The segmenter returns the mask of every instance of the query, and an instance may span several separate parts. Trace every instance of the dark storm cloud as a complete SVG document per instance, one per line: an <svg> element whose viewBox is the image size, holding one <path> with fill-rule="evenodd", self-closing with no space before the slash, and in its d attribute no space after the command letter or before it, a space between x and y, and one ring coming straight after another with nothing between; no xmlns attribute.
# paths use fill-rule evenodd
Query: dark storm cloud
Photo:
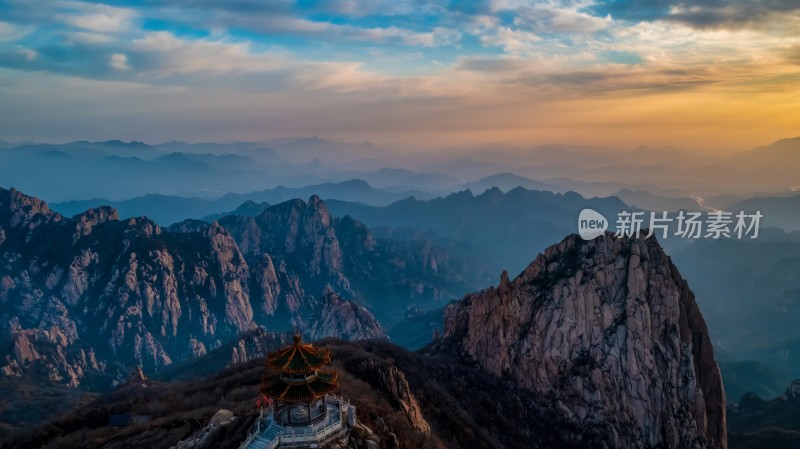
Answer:
<svg viewBox="0 0 800 449"><path fill-rule="evenodd" d="M779 15L792 14L800 14L800 0L700 0L605 0L591 8L591 12L602 16L608 14L617 19L633 21L644 21L665 20L679 22L698 28L718 28L769 27L771 19Z"/></svg>

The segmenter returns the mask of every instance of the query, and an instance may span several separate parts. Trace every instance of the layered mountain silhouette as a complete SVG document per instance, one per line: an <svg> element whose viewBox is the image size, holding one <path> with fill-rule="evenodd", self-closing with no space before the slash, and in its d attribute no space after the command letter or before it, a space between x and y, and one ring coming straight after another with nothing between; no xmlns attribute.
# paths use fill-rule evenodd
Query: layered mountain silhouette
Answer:
<svg viewBox="0 0 800 449"><path fill-rule="evenodd" d="M51 206L64 214L70 215L79 213L89 208L107 205L116 208L122 217L147 216L162 225L167 225L190 218L202 218L213 219L224 215L242 213L241 207L252 202L275 204L298 198L307 198L313 195L373 205L386 205L420 192L392 192L372 187L363 180L352 179L339 182L318 184L295 188L281 186L247 193L228 193L216 199L208 199L171 195L151 194L118 201L99 198L56 203Z"/></svg>
<svg viewBox="0 0 800 449"><path fill-rule="evenodd" d="M323 340L316 343L331 350L334 366L341 371L341 393L355 403L364 422L379 435L380 447L429 448L463 448L486 447L579 449L584 448L727 448L726 405L720 376L703 318L684 279L654 240L602 237L586 243L574 235L547 249L514 280L504 273L498 286L470 294L447 306L443 336L416 354L380 340L357 341ZM252 330L236 340L148 379L149 391L132 394L130 382L85 407L7 439L16 447L69 447L87 439L113 447L137 446L149 440L171 445L200 430L220 407L243 418L231 428L214 436L213 445L237 447L255 415L252 404L263 370L263 354L289 337ZM115 431L93 424L115 410L148 411L152 419L148 432ZM328 292L324 300L339 308L340 299ZM193 421L177 426L181 416L195 416Z"/></svg>
<svg viewBox="0 0 800 449"><path fill-rule="evenodd" d="M630 208L617 198L586 198L573 192L563 194L517 187L506 193L495 187L476 195L469 189L440 198L425 201L412 198L396 202L386 207L379 207L329 200L328 205L335 216L351 215L371 227L412 228L423 231L429 231L445 240L466 243L477 248L490 258L501 260L500 267L515 271L520 270L530 262L531 257L541 251L551 243L576 230L578 213L585 208L591 208L609 217L615 217L619 211Z"/></svg>
<svg viewBox="0 0 800 449"><path fill-rule="evenodd" d="M103 206L69 218L50 210L45 202L13 190L0 190L0 301L3 306L0 324L5 346L1 368L6 376L38 375L66 385L101 388L127 375L128 367L139 364L149 371L158 371L178 361L199 356L259 324L282 331L293 325L318 335L362 338L382 336L382 331L372 313L343 297L369 306L384 321L413 304L444 303L471 289L480 276L431 242L375 240L365 226L348 217L335 221L317 196L307 202L296 200L270 207L257 217L226 217L221 223L187 222L166 229L143 217L120 220L116 210ZM332 299L327 292L332 288L344 296Z"/></svg>

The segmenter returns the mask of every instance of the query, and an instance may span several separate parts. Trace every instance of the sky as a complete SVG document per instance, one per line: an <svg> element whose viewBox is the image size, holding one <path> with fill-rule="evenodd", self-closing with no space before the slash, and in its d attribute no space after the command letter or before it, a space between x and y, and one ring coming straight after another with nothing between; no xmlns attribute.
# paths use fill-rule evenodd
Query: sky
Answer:
<svg viewBox="0 0 800 449"><path fill-rule="evenodd" d="M335 139L424 148L492 143L520 146L559 143L629 148L640 145L716 149L744 149L800 134L800 0L609 0L485 1L343 0L295 1L273 0L152 0L100 3L69 0L0 0L0 141L37 140L43 141L133 139L154 143L176 139L190 142L256 140L280 137L317 135Z"/></svg>

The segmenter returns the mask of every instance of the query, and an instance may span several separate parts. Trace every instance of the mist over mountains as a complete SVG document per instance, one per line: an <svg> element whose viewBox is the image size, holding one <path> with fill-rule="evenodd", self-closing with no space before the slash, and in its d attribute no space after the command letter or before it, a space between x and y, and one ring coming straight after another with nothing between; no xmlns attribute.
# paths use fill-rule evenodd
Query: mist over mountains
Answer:
<svg viewBox="0 0 800 449"><path fill-rule="evenodd" d="M503 378L504 368L476 349L488 340L461 338L466 330L454 324L451 303L475 291L472 301L491 294L506 295L513 278L517 296L528 294L525 271L536 256L574 231L580 210L590 208L613 220L620 211L761 211L764 216L759 239L658 240L694 293L717 357L730 403L752 390L768 400L781 393L800 371L800 335L793 330L800 315L800 285L796 276L800 246L799 181L791 168L800 152L799 139L787 139L743 153L709 156L674 148L619 150L549 145L524 151L499 148L491 161L474 148L428 158L363 144L336 143L315 137L254 143L168 143L157 145L123 141L6 145L0 148L0 189L0 202L0 330L3 336L2 375L46 382L57 390L64 387L102 391L123 381L129 368L139 363L151 372L164 372L210 355L230 363L247 361L266 346L232 343L244 333L298 329L314 338L386 339L416 351L441 341L448 357L453 344L480 356L474 361ZM572 383L593 381L587 370L569 374ZM627 250L615 248L603 261L628 258ZM749 408L777 410L789 403L776 402ZM723 440L718 430L706 438L711 448ZM600 442L603 427L582 430ZM507 324L523 318L511 313L497 319ZM585 399L565 391L570 407ZM483 291L506 271L494 293ZM569 362L591 367L584 355ZM655 442L658 424L645 428ZM655 265L668 264L658 255Z"/></svg>
<svg viewBox="0 0 800 449"><path fill-rule="evenodd" d="M424 191L435 197L472 187L477 193L494 186L507 190L519 186L532 189L562 192L573 190L586 196L607 196L626 188L669 197L726 195L787 194L798 184L793 168L798 161L800 139L784 139L769 145L738 153L712 153L670 148L638 148L629 150L561 145L544 145L531 148L483 147L446 149L431 153L413 149L386 148L366 143L344 143L315 138L276 139L264 142L198 143L169 142L155 145L114 140L105 142L80 141L61 144L10 144L0 149L0 175L6 184L56 202L98 198L115 201L151 194L170 195L217 199L228 193L257 192L283 185L290 188L361 179L379 189L396 194Z"/></svg>
<svg viewBox="0 0 800 449"><path fill-rule="evenodd" d="M248 202L274 204L297 198L307 198L313 195L317 195L324 199L336 199L376 205L386 205L415 194L424 198L431 195L423 192L392 192L375 188L362 180L353 179L345 181L292 188L281 186L256 192L242 193L228 193L216 199L189 198L172 195L150 194L119 201L112 201L100 198L54 203L52 207L67 215L74 215L88 208L108 205L118 210L123 217L147 216L166 226L190 218L203 218L210 215L229 212Z"/></svg>

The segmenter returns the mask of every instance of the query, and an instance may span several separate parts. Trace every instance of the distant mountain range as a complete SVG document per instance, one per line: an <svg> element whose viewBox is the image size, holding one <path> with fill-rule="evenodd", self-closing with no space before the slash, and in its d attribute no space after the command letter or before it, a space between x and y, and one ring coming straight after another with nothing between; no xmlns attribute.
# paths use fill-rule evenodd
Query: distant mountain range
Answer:
<svg viewBox="0 0 800 449"><path fill-rule="evenodd" d="M220 213L210 214L203 217L199 220L210 223L228 215L236 215L256 217L264 212L271 204L264 202L259 203L252 200L247 200L235 209Z"/></svg>
<svg viewBox="0 0 800 449"><path fill-rule="evenodd" d="M109 206L117 209L122 217L147 216L162 225L167 225L190 218L201 218L215 214L221 216L226 211L234 210L247 202L275 204L297 198L307 198L315 194L325 199L334 199L374 205L386 205L395 201L420 193L416 192L403 192L397 193L374 188L362 180L354 180L306 186L299 188L278 187L244 194L230 193L213 200L154 194L118 201L98 198L89 200L73 201L52 204L53 209L70 216L92 207Z"/></svg>
<svg viewBox="0 0 800 449"><path fill-rule="evenodd" d="M704 239L672 254L676 264L681 267L697 296L709 326L713 330L716 342L730 358L756 360L790 376L800 372L800 334L795 324L800 318L800 279L796 276L800 266L800 233L786 233L773 229L763 229L759 238L752 240ZM783 383L791 379L782 378Z"/></svg>
<svg viewBox="0 0 800 449"><path fill-rule="evenodd" d="M758 197L746 199L729 206L729 210L736 211L745 211L749 213L754 213L759 210L764 216L763 221L764 226L768 226L777 227L789 231L800 231L800 193L788 196Z"/></svg>
<svg viewBox="0 0 800 449"><path fill-rule="evenodd" d="M339 201L329 201L328 205L335 216L351 215L371 227L406 227L430 232L442 239L453 242L464 242L478 248L490 258L502 260L502 267L514 272L521 270L529 260L560 236L576 231L578 213L585 208L592 208L610 217L629 207L617 198L585 198L574 192L561 194L544 191L529 190L519 187L505 193L495 187L477 195L468 190L452 194L445 197L426 201L411 198L383 207L370 206Z"/></svg>
<svg viewBox="0 0 800 449"><path fill-rule="evenodd" d="M109 141L105 142L76 142L55 145L47 144L25 145L19 147L0 149L0 176L5 186L14 187L52 199L92 198L103 192L112 192L116 199L133 197L151 192L197 196L202 195L219 195L251 186L262 187L265 176L271 168L242 155L197 154L166 152L140 142ZM213 186L213 190L208 191L206 186Z"/></svg>
<svg viewBox="0 0 800 449"><path fill-rule="evenodd" d="M749 393L736 402L729 405L727 416L730 424L731 433L729 438L730 448L755 449L792 449L796 448L800 439L800 428L798 424L800 420L800 380L794 380L779 397L767 400L754 393Z"/></svg>
<svg viewBox="0 0 800 449"><path fill-rule="evenodd" d="M14 187L58 203L80 201L65 214L79 213L85 206L111 202L132 201L118 206L123 216L144 214L163 224L231 211L247 200L272 204L296 197L306 198L314 193L330 199L385 205L412 195L418 199L430 199L466 189L479 193L495 186L506 192L516 187L560 193L575 191L586 197L621 195L627 203L645 209L691 209L701 196L704 207L725 208L745 198L783 196L800 184L791 166L800 153L800 138L786 139L750 151L725 155L671 148L640 148L624 151L601 148L560 145L544 145L527 149L454 149L443 152L451 156L397 153L369 143L344 143L313 137L268 140L263 142L201 143L170 142L152 146L138 141L72 142L60 144L26 144L0 146L0 175L5 187ZM327 185L338 185L351 180L364 180L374 191L355 185L352 191L327 191ZM774 226L792 226L796 217L775 212ZM262 197L248 195L269 190L273 193ZM205 206L196 199L222 202ZM186 206L169 197L188 198ZM308 187L317 187L317 191L301 190ZM148 197L153 207L144 207ZM228 193L238 197L223 199Z"/></svg>

